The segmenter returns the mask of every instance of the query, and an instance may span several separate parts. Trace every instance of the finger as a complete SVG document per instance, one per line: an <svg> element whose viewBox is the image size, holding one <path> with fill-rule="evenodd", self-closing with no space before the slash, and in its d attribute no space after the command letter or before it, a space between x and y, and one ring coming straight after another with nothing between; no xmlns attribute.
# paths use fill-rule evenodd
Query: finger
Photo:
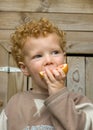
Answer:
<svg viewBox="0 0 93 130"><path fill-rule="evenodd" d="M66 78L66 75L64 71L60 68L58 68L58 72L59 72L63 80L64 79Z"/></svg>
<svg viewBox="0 0 93 130"><path fill-rule="evenodd" d="M47 74L45 72L44 74L44 79L48 86L49 83L50 85L50 81Z"/></svg>
<svg viewBox="0 0 93 130"><path fill-rule="evenodd" d="M62 77L60 73L57 69L55 69L51 72L53 72L54 77L58 80L62 79Z"/></svg>
<svg viewBox="0 0 93 130"><path fill-rule="evenodd" d="M48 78L50 81L51 82L55 82L55 78L52 72L48 69L46 69L46 73Z"/></svg>

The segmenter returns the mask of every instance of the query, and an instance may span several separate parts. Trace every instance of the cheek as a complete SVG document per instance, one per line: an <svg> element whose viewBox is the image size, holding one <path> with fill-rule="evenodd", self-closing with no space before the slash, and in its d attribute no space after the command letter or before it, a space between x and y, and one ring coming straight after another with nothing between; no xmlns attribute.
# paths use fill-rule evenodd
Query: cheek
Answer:
<svg viewBox="0 0 93 130"><path fill-rule="evenodd" d="M27 58L25 59L25 63L27 67L28 71L31 76L38 74L41 70L41 63L42 65L41 61L33 61Z"/></svg>
<svg viewBox="0 0 93 130"><path fill-rule="evenodd" d="M41 65L39 64L31 64L31 69L30 70L32 74L36 74L40 72L41 70Z"/></svg>
<svg viewBox="0 0 93 130"><path fill-rule="evenodd" d="M63 64L65 61L65 57L63 56L59 56L59 57L55 59L55 62L58 64Z"/></svg>

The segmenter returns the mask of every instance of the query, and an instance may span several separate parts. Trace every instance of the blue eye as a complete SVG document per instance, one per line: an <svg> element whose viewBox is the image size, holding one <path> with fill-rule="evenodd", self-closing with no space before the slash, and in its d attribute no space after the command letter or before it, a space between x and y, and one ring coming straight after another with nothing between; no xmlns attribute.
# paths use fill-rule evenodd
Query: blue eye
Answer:
<svg viewBox="0 0 93 130"><path fill-rule="evenodd" d="M61 53L57 50L56 50L51 53L55 55Z"/></svg>
<svg viewBox="0 0 93 130"><path fill-rule="evenodd" d="M33 59L41 58L43 56L39 54L34 56L33 55Z"/></svg>

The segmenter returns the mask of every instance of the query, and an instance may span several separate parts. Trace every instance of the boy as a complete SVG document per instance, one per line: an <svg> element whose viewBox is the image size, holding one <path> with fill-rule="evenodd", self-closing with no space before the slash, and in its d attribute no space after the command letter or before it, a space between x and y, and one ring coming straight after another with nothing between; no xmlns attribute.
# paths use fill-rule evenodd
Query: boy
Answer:
<svg viewBox="0 0 93 130"><path fill-rule="evenodd" d="M69 92L65 85L65 81L66 75L62 69L60 68L56 69L58 66L65 63L65 49L66 43L64 39L64 32L60 30L47 20L45 19L41 19L38 21L33 21L26 23L18 28L12 36L11 38L12 40L12 53L17 64L20 69L21 69L25 76L28 76L32 78L33 89L27 92L23 92L19 93L12 97L6 107L2 112L1 117L1 129L4 130L60 130L93 130L93 104L84 96L77 93ZM44 72L43 77L39 75L42 70Z"/></svg>

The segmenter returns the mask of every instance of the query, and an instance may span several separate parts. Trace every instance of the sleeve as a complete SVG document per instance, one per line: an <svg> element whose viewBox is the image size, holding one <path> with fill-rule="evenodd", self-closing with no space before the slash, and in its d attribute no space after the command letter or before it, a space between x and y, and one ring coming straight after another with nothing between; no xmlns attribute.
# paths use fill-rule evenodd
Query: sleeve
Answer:
<svg viewBox="0 0 93 130"><path fill-rule="evenodd" d="M7 130L7 118L5 114L5 111L3 109L0 115L0 130Z"/></svg>
<svg viewBox="0 0 93 130"><path fill-rule="evenodd" d="M52 115L53 124L56 130L57 128L58 130L58 126L60 126L60 129L63 130L93 130L93 105L86 96L80 95L76 93L70 92L66 89L68 88L65 88L63 89L59 92L51 96L46 99L45 104L48 109Z"/></svg>

